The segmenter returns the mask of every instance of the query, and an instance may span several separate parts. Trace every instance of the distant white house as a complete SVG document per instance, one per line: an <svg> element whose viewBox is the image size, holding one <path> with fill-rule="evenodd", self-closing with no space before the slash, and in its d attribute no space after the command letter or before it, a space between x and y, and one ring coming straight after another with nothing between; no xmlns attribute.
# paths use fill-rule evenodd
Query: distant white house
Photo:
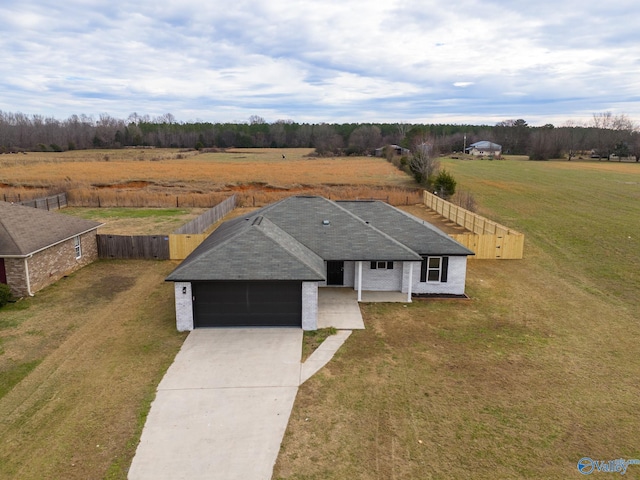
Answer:
<svg viewBox="0 0 640 480"><path fill-rule="evenodd" d="M466 148L466 153L475 156L482 156L480 157L490 156L496 158L501 158L502 147L501 145L487 141L480 141L473 144Z"/></svg>

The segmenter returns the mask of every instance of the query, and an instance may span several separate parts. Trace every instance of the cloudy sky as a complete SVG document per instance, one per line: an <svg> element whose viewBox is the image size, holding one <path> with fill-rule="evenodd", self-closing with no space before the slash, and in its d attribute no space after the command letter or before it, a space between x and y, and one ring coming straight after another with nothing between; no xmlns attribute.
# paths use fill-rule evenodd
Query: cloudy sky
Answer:
<svg viewBox="0 0 640 480"><path fill-rule="evenodd" d="M271 122L284 118L300 122L397 122L493 124L506 119L525 118L531 125L588 121L594 113L625 114L640 124L640 1L629 0L314 0L0 0L0 110L66 118L72 114L97 116L103 112L121 119L134 112L153 117L171 112L178 121L241 122L256 114Z"/></svg>

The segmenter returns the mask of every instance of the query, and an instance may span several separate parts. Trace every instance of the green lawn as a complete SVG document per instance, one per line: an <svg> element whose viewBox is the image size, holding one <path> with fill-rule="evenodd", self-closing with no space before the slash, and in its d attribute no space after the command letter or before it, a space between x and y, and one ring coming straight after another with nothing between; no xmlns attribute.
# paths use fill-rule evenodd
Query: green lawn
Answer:
<svg viewBox="0 0 640 480"><path fill-rule="evenodd" d="M473 161L459 161L452 160L442 162L453 174L464 189L472 191L479 200L482 214L525 233L528 244L543 250L550 267L572 277L573 282L587 289L616 297L624 302L635 303L640 289L640 228L640 164L625 164L605 162L593 162Z"/></svg>
<svg viewBox="0 0 640 480"><path fill-rule="evenodd" d="M466 301L416 301L410 305L374 304L362 306L367 330L354 332L329 365L301 387L274 473L274 479L578 478L577 461L586 456L596 460L639 459L640 399L640 304L637 293L640 286L640 165L517 161L462 161L443 159L441 164L454 175L460 187L473 192L481 208L478 212L526 234L525 260L469 261ZM640 465L631 465L624 478L640 478Z"/></svg>
<svg viewBox="0 0 640 480"><path fill-rule="evenodd" d="M104 224L99 230L99 234L132 235L168 235L174 231L195 218L206 210L202 208L144 208L122 207L88 208L70 207L60 210L61 213L96 221Z"/></svg>

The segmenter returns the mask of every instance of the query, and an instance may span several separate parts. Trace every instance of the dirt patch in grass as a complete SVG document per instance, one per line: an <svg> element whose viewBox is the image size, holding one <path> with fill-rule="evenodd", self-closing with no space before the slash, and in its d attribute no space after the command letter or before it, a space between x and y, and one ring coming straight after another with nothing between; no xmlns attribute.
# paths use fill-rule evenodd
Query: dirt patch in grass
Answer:
<svg viewBox="0 0 640 480"><path fill-rule="evenodd" d="M301 361L304 362L330 335L334 335L338 332L335 328L332 327L328 328L320 329L313 331L305 331L303 336L302 353Z"/></svg>
<svg viewBox="0 0 640 480"><path fill-rule="evenodd" d="M99 478L125 478L156 387L181 345L185 335L176 332L171 286L162 281L175 265L169 262L141 261L99 261L41 291L35 297L26 299L2 310L3 323L0 329L3 351L0 355L0 380L5 391L0 400L0 477L27 479L57 478L74 479Z"/></svg>

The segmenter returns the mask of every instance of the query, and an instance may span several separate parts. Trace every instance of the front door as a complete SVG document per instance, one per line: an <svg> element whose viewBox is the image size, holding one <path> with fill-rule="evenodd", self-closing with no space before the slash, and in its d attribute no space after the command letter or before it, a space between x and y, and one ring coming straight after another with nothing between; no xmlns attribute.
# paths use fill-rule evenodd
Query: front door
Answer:
<svg viewBox="0 0 640 480"><path fill-rule="evenodd" d="M327 285L344 285L344 261L327 261Z"/></svg>

